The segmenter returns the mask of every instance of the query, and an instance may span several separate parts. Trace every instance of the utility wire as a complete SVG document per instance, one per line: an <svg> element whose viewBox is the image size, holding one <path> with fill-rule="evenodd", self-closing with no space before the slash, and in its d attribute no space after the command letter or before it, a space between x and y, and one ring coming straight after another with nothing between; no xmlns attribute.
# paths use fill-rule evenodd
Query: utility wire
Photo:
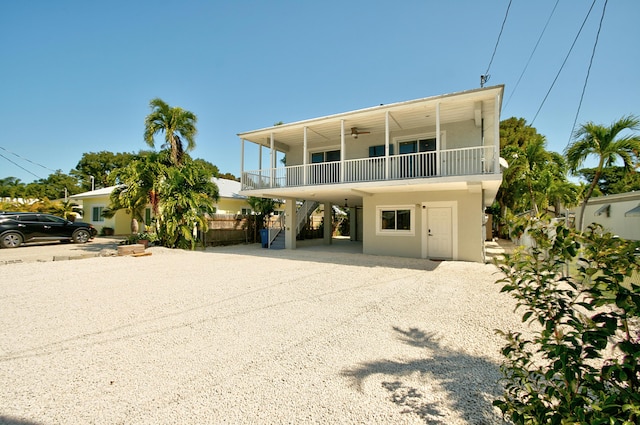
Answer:
<svg viewBox="0 0 640 425"><path fill-rule="evenodd" d="M567 144L567 147L571 141L573 134L577 121L585 93L588 80L596 49L605 13L608 0L605 0L603 7L602 14L600 20L599 25L591 55L582 91L579 103L572 127Z"/></svg>
<svg viewBox="0 0 640 425"><path fill-rule="evenodd" d="M42 179L43 178L39 176L28 170L10 159L5 156L1 154L0 155L0 156L18 167L23 170L32 175L40 179ZM3 147L2 149L4 149Z"/></svg>
<svg viewBox="0 0 640 425"><path fill-rule="evenodd" d="M485 82L489 80L490 74L489 76L489 71L496 53L502 33L508 16L509 10L511 6L512 0L509 0L509 4L508 4L504 18L502 24L491 58L485 74L481 76L481 86L483 86Z"/></svg>
<svg viewBox="0 0 640 425"><path fill-rule="evenodd" d="M554 13L560 0L556 0L556 2L550 14L540 35L523 70L518 79L516 84L509 97L505 105L505 109L507 107L510 101L518 87L532 59L543 36Z"/></svg>
<svg viewBox="0 0 640 425"><path fill-rule="evenodd" d="M568 59L587 20L597 0L593 0L592 4L587 14L584 19L580 28L562 64L551 85L544 98L533 119L530 125L532 126L539 113L547 99Z"/></svg>
<svg viewBox="0 0 640 425"><path fill-rule="evenodd" d="M5 148L1 146L0 145L0 149L4 150L6 152L34 165L38 166L44 169L52 172L55 173L56 171L49 168L45 166L30 160L19 155L14 152L10 151ZM23 170L41 179L41 177L37 175L16 163L5 156L4 155L0 155L1 156L8 161L17 166Z"/></svg>

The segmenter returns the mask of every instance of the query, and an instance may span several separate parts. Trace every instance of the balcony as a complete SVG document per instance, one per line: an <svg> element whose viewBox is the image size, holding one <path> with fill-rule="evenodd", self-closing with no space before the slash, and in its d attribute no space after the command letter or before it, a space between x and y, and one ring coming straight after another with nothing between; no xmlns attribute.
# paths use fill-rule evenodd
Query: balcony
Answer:
<svg viewBox="0 0 640 425"><path fill-rule="evenodd" d="M493 146L484 146L398 155L386 157L377 157L274 168L242 172L242 190L255 190L312 186L349 184L367 182L382 182L389 181L494 174L500 173L495 151Z"/></svg>

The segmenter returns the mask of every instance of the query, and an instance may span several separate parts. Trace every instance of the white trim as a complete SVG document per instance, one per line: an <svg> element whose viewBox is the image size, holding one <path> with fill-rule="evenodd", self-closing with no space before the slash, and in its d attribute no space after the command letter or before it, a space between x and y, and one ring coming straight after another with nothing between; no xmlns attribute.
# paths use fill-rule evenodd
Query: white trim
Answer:
<svg viewBox="0 0 640 425"><path fill-rule="evenodd" d="M415 236L415 229L416 225L415 214L415 204L408 205L376 205L376 236ZM381 215L382 211L388 211L391 210L397 211L400 210L410 210L410 230L396 230L382 229Z"/></svg>
<svg viewBox="0 0 640 425"><path fill-rule="evenodd" d="M428 245L426 229L427 229L427 214L428 208L451 207L452 217L452 260L458 260L458 201L435 201L433 202L422 202L421 233L421 258L428 258Z"/></svg>
<svg viewBox="0 0 640 425"><path fill-rule="evenodd" d="M98 220L97 221L93 219L94 215L93 216L94 210L94 209L99 208L103 210L107 208L108 207L104 204L92 204L91 206L90 219L90 223L103 224L107 219L100 214L100 216ZM101 210L100 213L102 212Z"/></svg>
<svg viewBox="0 0 640 425"><path fill-rule="evenodd" d="M396 155L400 155L399 150L399 144L404 142L413 141L417 141L423 139L436 139L436 152L446 148L446 131L441 131L439 139L436 132L420 133L415 134L411 135L393 137L393 144L396 150Z"/></svg>

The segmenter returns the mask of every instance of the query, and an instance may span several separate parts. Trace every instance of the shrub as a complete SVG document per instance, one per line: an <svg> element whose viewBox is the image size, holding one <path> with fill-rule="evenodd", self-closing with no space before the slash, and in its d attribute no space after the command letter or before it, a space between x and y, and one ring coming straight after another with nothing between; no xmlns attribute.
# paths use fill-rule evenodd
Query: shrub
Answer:
<svg viewBox="0 0 640 425"><path fill-rule="evenodd" d="M502 351L505 359L501 367L505 389L503 397L493 403L515 424L601 424L640 424L640 284L630 278L640 270L640 244L615 237L594 225L581 235L563 226L529 220L524 226L534 241L534 248L517 250L496 264L506 276L497 282L503 284L502 291L510 293L517 301L517 309L523 312L522 321L531 325L531 337L515 331L497 331L508 340ZM566 277L564 270L570 262L577 271Z"/></svg>

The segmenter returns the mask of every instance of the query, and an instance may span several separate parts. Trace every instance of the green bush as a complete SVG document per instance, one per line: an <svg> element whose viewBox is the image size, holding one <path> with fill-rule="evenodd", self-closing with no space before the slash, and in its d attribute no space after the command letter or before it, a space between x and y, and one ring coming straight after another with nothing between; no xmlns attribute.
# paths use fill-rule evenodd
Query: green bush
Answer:
<svg viewBox="0 0 640 425"><path fill-rule="evenodd" d="M631 277L640 271L640 244L615 237L593 225L584 234L542 221L528 220L519 228L526 229L534 241L534 247L517 251L496 263L505 276L497 282L503 284L502 291L510 293L517 301L517 310L522 312L522 322L530 324L530 332L498 331L508 342L502 350L505 359L501 367L505 389L503 397L493 402L515 424L640 424L640 284ZM564 276L568 263L575 263L577 271L571 276Z"/></svg>

